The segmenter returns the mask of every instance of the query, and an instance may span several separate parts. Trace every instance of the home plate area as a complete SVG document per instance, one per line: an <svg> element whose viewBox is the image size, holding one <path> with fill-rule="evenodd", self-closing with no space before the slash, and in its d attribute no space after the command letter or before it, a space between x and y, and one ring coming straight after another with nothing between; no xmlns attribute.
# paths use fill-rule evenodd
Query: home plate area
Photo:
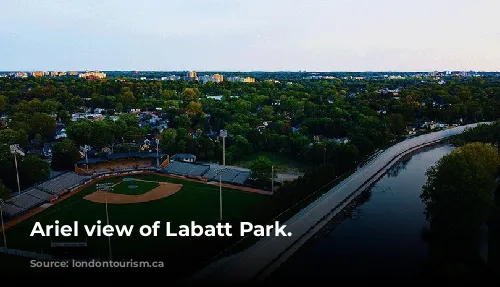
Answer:
<svg viewBox="0 0 500 287"><path fill-rule="evenodd" d="M98 203L119 204L128 204L148 202L161 199L169 196L181 190L183 184L175 184L167 182L160 182L131 178L125 178L113 185L113 191L96 191L84 197L84 199L93 202ZM116 192L120 190L122 192Z"/></svg>

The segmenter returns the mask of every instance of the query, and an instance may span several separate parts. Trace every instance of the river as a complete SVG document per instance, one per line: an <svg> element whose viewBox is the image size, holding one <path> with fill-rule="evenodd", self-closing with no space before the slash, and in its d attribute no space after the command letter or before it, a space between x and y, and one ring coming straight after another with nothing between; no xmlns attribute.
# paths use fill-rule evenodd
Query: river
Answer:
<svg viewBox="0 0 500 287"><path fill-rule="evenodd" d="M316 281L333 282L330 280L346 279L350 280L357 279L408 277L418 278L429 259L429 247L423 234L429 225L423 214L425 207L420 198L421 189L426 180L425 171L454 148L448 145L443 145L419 152L393 166L387 174L362 194L354 204L331 222L320 232L303 246L268 278L269 283L296 283Z"/></svg>

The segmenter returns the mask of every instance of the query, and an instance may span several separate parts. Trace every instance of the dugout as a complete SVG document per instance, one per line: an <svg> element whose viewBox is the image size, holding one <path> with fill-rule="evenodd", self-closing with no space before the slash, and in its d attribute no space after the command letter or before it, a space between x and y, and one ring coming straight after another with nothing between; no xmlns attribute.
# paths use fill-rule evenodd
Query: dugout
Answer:
<svg viewBox="0 0 500 287"><path fill-rule="evenodd" d="M51 242L51 252L54 260L58 260L81 259L86 259L90 258L90 254L87 242Z"/></svg>

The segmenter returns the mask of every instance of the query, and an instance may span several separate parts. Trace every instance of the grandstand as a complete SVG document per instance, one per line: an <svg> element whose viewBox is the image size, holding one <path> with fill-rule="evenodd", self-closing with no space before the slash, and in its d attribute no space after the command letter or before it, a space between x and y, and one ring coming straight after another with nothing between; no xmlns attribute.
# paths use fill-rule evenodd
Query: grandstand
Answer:
<svg viewBox="0 0 500 287"><path fill-rule="evenodd" d="M172 161L171 163L164 168L164 171L168 173L183 176L187 176L191 170L195 168L197 166L196 165L188 163L182 162Z"/></svg>
<svg viewBox="0 0 500 287"><path fill-rule="evenodd" d="M224 167L220 165L209 165L189 163L185 162L173 161L162 170L165 172L171 174L188 177L198 177L203 178L208 181L221 181L228 184L245 185L250 176L250 172L246 169L230 167L226 167L222 174L221 178L219 178L219 170Z"/></svg>
<svg viewBox="0 0 500 287"><path fill-rule="evenodd" d="M15 196L5 201L5 204L2 208L3 212L8 218L12 218L50 201L50 199L56 195L64 193L72 188L81 184L91 177L77 175L76 173L71 172L67 172L50 179L34 187L30 188Z"/></svg>
<svg viewBox="0 0 500 287"><path fill-rule="evenodd" d="M43 191L54 195L59 194L75 186L79 185L86 180L91 178L89 176L85 176L79 175L73 172L67 172L51 179L38 185L37 188Z"/></svg>

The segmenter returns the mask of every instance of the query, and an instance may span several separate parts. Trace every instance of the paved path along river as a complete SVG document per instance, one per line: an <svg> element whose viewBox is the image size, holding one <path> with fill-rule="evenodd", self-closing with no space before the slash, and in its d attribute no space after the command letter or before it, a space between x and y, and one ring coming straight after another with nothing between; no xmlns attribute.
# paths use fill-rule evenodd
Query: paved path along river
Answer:
<svg viewBox="0 0 500 287"><path fill-rule="evenodd" d="M241 252L219 260L211 264L193 276L187 281L214 281L234 283L240 283L256 281L260 281L264 279L275 270L312 236L319 230L332 218L346 206L364 189L369 186L385 173L390 166L407 153L454 135L462 133L465 129L474 127L478 124L465 125L435 132L408 139L397 144L380 153L346 179L309 205L283 224L287 225L286 231L293 234L288 237L264 237L255 244Z"/></svg>

